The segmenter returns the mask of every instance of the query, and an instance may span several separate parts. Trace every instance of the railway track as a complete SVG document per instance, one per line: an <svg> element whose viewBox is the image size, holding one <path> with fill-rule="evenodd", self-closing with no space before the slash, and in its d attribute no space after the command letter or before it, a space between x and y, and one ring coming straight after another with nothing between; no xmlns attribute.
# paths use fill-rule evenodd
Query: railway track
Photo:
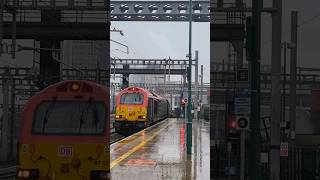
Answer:
<svg viewBox="0 0 320 180"><path fill-rule="evenodd" d="M0 179L11 179L15 177L16 170L16 166L10 166L8 167L0 168Z"/></svg>
<svg viewBox="0 0 320 180"><path fill-rule="evenodd" d="M110 134L110 145L127 137L128 136L124 136L114 132Z"/></svg>
<svg viewBox="0 0 320 180"><path fill-rule="evenodd" d="M140 132L141 131L148 129L153 127L159 123L161 123L163 121L167 120L166 118L165 120L161 120L161 121L151 125L151 126L148 127L144 129L140 129L142 130L132 132L127 135L122 135L115 132L114 129L111 129L110 134L110 145L112 145L112 144L117 142L123 139L133 135Z"/></svg>

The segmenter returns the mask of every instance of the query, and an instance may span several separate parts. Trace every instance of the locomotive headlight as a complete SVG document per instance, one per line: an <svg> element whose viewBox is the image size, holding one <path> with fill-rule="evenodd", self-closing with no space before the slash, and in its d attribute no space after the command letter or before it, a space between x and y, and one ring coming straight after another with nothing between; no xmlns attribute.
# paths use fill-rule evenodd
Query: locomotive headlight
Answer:
<svg viewBox="0 0 320 180"><path fill-rule="evenodd" d="M146 116L145 115L141 115L137 118L142 119L146 119Z"/></svg>
<svg viewBox="0 0 320 180"><path fill-rule="evenodd" d="M32 179L36 178L35 179L39 177L39 171L36 169L26 170L20 169L19 171L18 169L17 177L20 178L34 178Z"/></svg>
<svg viewBox="0 0 320 180"><path fill-rule="evenodd" d="M115 115L116 119L122 118L122 115L116 115L116 117Z"/></svg>
<svg viewBox="0 0 320 180"><path fill-rule="evenodd" d="M22 176L22 172L24 171L19 170L17 174L18 178L21 178Z"/></svg>
<svg viewBox="0 0 320 180"><path fill-rule="evenodd" d="M29 170L26 170L22 171L22 177L25 178L29 178L30 174L30 171Z"/></svg>

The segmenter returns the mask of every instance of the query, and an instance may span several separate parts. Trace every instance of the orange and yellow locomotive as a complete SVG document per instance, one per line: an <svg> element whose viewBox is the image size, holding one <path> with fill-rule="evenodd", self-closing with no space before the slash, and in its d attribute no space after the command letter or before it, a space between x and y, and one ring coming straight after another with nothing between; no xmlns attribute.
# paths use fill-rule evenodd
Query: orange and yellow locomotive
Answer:
<svg viewBox="0 0 320 180"><path fill-rule="evenodd" d="M168 100L152 92L142 88L138 87L129 87L117 93L116 100L116 110L114 126L116 132L121 133L125 133L131 129L142 129L149 126L154 123L158 121L162 120L168 117L169 109L169 104Z"/></svg>
<svg viewBox="0 0 320 180"><path fill-rule="evenodd" d="M18 144L18 161L16 179L32 179L63 180L80 179L85 180L110 179L109 134L110 129L109 108L109 90L104 86L88 81L63 81L48 87L31 98L25 107L22 117L22 123L21 134Z"/></svg>

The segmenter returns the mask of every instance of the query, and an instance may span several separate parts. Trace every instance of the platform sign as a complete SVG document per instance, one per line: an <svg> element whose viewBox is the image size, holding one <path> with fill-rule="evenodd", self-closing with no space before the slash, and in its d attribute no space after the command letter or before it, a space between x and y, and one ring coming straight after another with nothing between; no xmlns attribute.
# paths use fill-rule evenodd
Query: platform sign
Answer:
<svg viewBox="0 0 320 180"><path fill-rule="evenodd" d="M280 145L280 157L288 157L288 142L281 142Z"/></svg>
<svg viewBox="0 0 320 180"><path fill-rule="evenodd" d="M246 96L238 97L240 96L236 97L234 103L235 101L235 114L244 115L250 114L250 98Z"/></svg>

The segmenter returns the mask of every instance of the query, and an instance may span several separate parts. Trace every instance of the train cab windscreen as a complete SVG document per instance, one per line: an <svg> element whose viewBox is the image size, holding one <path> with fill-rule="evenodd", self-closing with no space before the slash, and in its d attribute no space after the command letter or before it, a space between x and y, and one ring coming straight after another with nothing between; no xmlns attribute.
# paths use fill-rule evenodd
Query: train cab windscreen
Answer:
<svg viewBox="0 0 320 180"><path fill-rule="evenodd" d="M138 93L126 93L122 95L120 100L120 104L143 104L143 95Z"/></svg>
<svg viewBox="0 0 320 180"><path fill-rule="evenodd" d="M87 101L46 101L39 104L35 112L34 113L34 117L32 131L33 134L43 134L47 135L51 134L68 135L103 135L105 130L107 113L106 115L106 108L103 102Z"/></svg>

